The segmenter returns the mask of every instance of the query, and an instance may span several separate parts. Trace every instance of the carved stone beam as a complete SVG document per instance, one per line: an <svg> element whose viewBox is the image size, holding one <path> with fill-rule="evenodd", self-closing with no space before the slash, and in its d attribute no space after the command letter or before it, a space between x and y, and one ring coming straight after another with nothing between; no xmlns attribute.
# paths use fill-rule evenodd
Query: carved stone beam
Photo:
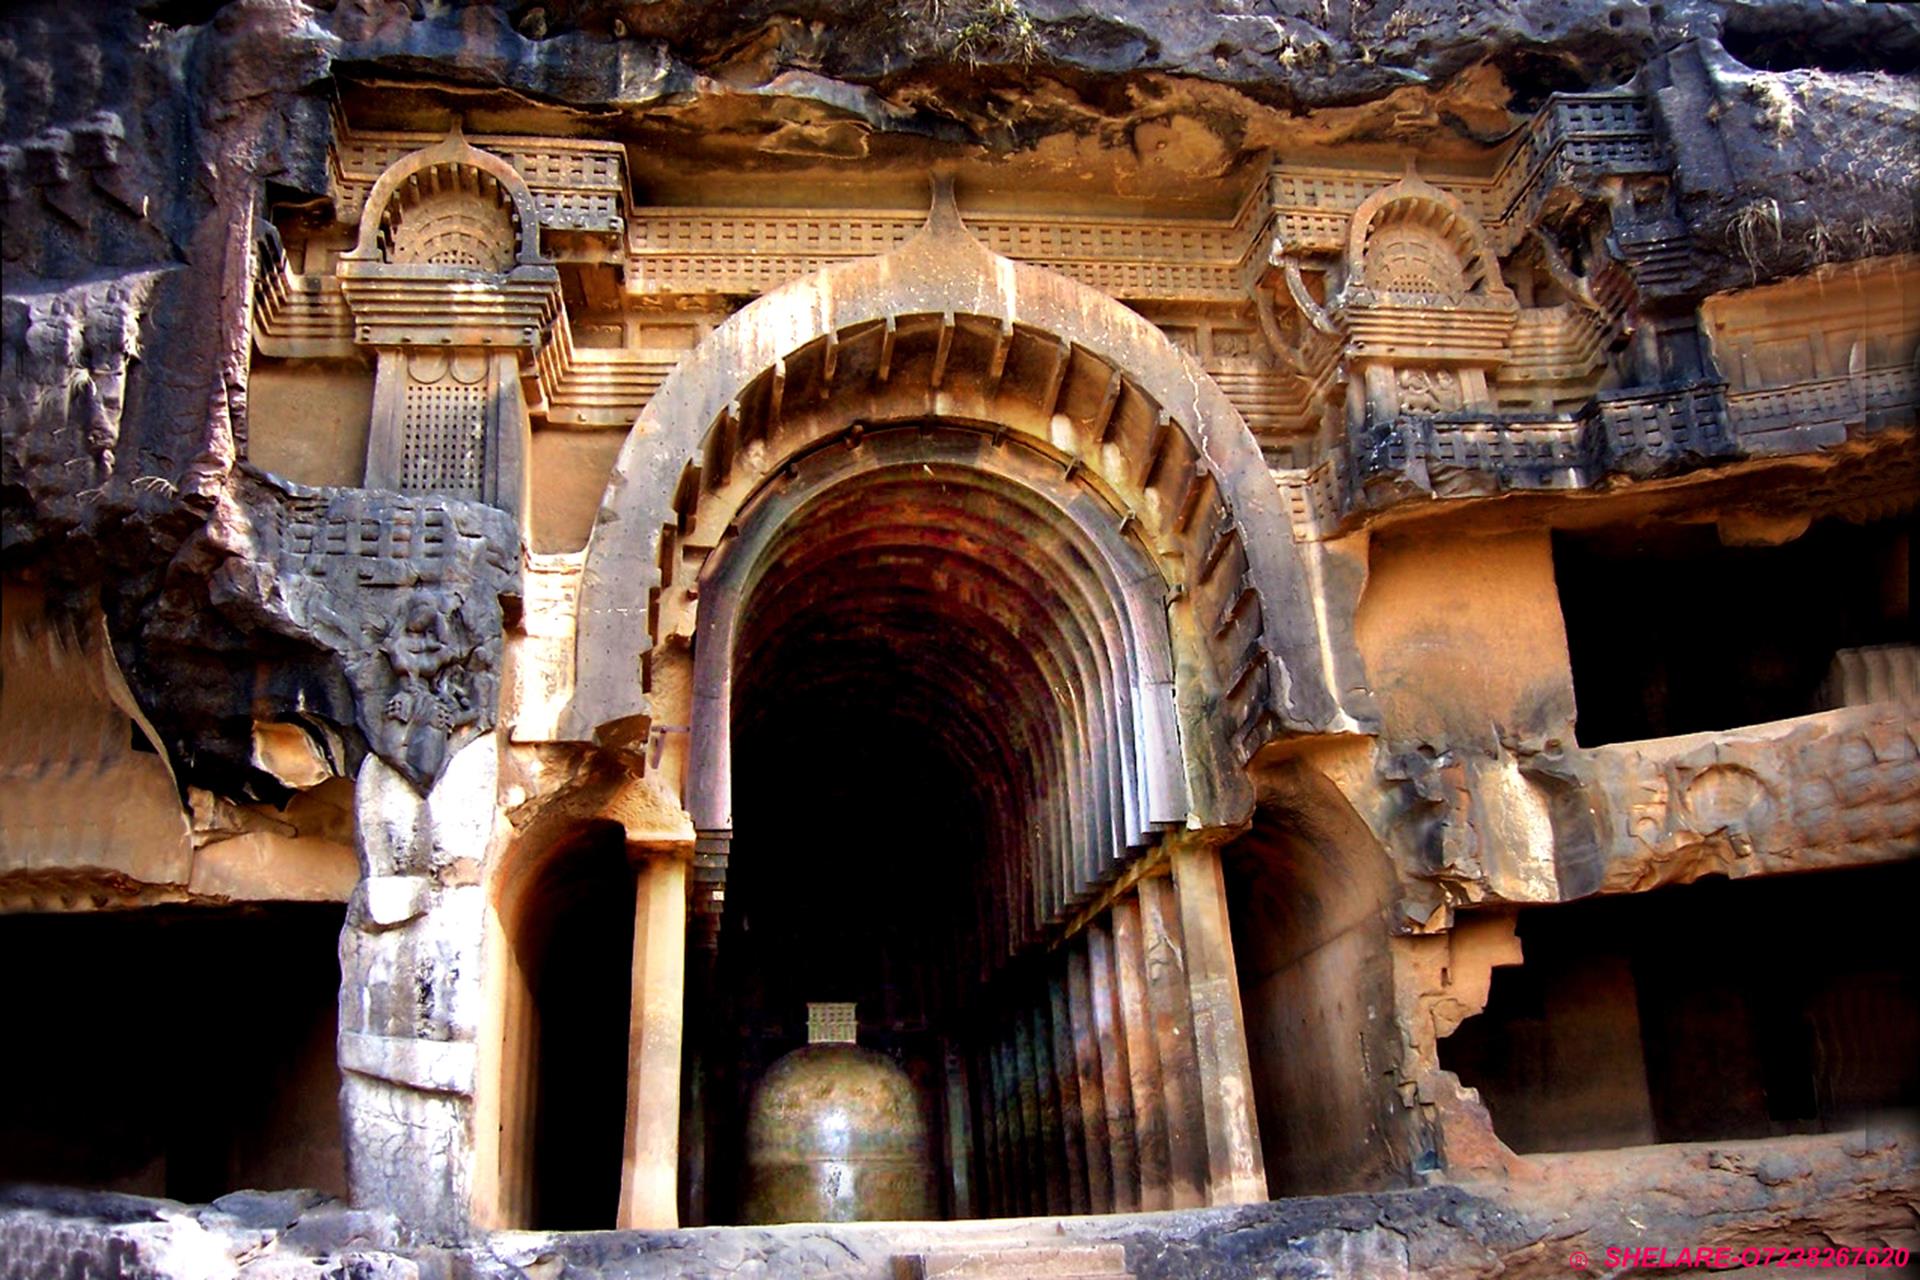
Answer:
<svg viewBox="0 0 1920 1280"><path fill-rule="evenodd" d="M1575 274L1557 247L1541 228L1533 228L1531 235L1550 277L1577 302L1587 310L1598 313L1602 309L1593 296L1588 278Z"/></svg>
<svg viewBox="0 0 1920 1280"><path fill-rule="evenodd" d="M1290 296L1295 304L1316 330L1330 337L1342 337L1342 332L1322 306L1316 302L1305 286L1298 262L1290 257L1283 257L1280 263Z"/></svg>

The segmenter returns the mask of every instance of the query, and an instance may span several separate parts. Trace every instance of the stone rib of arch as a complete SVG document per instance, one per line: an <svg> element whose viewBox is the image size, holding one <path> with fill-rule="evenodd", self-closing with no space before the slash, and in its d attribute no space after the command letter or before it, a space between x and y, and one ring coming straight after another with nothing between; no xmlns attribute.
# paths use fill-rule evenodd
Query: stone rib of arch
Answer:
<svg viewBox="0 0 1920 1280"><path fill-rule="evenodd" d="M974 423L1034 441L1057 456L1061 467L1102 483L1119 514L1146 532L1197 622L1191 646L1223 738L1238 747L1236 765L1274 728L1272 649L1264 643L1263 599L1255 588L1244 527L1207 460L1169 414L1126 373L1073 343L1021 326L992 326L983 318L918 312L838 331L792 353L753 379L723 408L706 434L700 456L680 469L660 554L661 583L668 582L684 535L693 529L703 505L728 484L745 454L757 448L775 457L805 445L821 404L832 403L824 429L841 431L848 415L873 425L928 418Z"/></svg>

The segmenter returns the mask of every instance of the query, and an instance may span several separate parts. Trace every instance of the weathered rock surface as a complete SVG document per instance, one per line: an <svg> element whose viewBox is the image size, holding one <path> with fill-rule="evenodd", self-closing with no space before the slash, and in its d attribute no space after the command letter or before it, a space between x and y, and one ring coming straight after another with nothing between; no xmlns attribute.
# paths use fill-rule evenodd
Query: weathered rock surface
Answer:
<svg viewBox="0 0 1920 1280"><path fill-rule="evenodd" d="M235 1193L203 1208L126 1196L17 1188L0 1193L0 1278L64 1275L74 1280L222 1279L474 1276L684 1280L728 1276L804 1276L886 1280L915 1259L973 1251L1005 1260L1030 1247L1038 1272L1056 1253L1077 1256L1098 1245L1122 1245L1128 1272L1141 1280L1209 1280L1252 1275L1340 1280L1513 1278L1625 1273L1606 1251L1649 1248L1753 1250L1806 1248L1920 1249L1913 1216L1920 1203L1920 1147L1912 1133L1864 1132L1530 1158L1507 1183L1275 1201L1250 1207L1116 1216L940 1224L855 1224L575 1234L501 1233L456 1250L411 1242L405 1222L350 1210L311 1192ZM1896 1274L1889 1266L1857 1274Z"/></svg>

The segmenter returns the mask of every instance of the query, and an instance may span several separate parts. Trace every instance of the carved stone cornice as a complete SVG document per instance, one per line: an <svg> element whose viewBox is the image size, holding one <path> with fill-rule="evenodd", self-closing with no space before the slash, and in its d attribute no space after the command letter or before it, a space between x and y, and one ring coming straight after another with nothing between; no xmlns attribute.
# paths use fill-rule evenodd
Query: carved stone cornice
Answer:
<svg viewBox="0 0 1920 1280"><path fill-rule="evenodd" d="M1349 334L1349 359L1394 359L1439 364L1462 363L1488 365L1501 364L1520 309L1510 296L1436 298L1414 294L1375 291L1363 288L1350 291L1336 313Z"/></svg>
<svg viewBox="0 0 1920 1280"><path fill-rule="evenodd" d="M352 313L355 340L362 345L380 347L475 347L519 349L528 363L537 355L562 307L558 270L547 264L520 265L499 276L480 278L458 267L404 266L342 260L338 283Z"/></svg>

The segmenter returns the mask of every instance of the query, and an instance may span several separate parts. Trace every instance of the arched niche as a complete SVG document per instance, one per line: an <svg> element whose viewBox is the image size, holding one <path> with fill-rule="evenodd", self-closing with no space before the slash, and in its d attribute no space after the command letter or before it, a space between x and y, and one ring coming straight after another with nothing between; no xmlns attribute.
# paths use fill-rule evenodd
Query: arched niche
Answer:
<svg viewBox="0 0 1920 1280"><path fill-rule="evenodd" d="M1456 298L1483 297L1512 304L1512 296L1501 275L1498 259L1483 228L1456 197L1412 175L1372 194L1356 210L1350 228L1346 256L1348 286L1377 293Z"/></svg>
<svg viewBox="0 0 1920 1280"><path fill-rule="evenodd" d="M1351 650L1324 609L1313 550L1294 542L1276 490L1246 423L1209 378L1155 327L1114 300L1054 272L992 255L966 232L948 198L938 200L926 228L895 253L831 268L767 294L732 317L676 368L642 412L618 459L589 544L576 627L574 692L564 736L616 746L636 743L649 730L656 645L693 632L685 586L763 476L821 439L888 422L932 419L1019 435L1052 453L1068 476L1083 470L1103 487L1119 521L1136 531L1166 574L1183 729L1217 743L1208 772L1191 790L1195 807L1245 813L1245 782L1226 775L1279 733L1369 731L1373 718Z"/></svg>
<svg viewBox="0 0 1920 1280"><path fill-rule="evenodd" d="M445 267L501 275L516 267L541 263L538 210L525 180L503 158L470 145L457 129L438 144L406 155L389 167L374 184L362 211L355 247L344 259L404 268ZM433 244L444 243L445 252L435 253Z"/></svg>
<svg viewBox="0 0 1920 1280"><path fill-rule="evenodd" d="M1405 1053L1397 1028L1392 922L1399 884L1389 856L1334 783L1311 763L1298 760L1256 772L1257 807L1250 828L1221 851L1255 1103L1270 1189L1274 1195L1326 1194L1407 1185L1420 1148L1412 1114L1399 1093Z"/></svg>
<svg viewBox="0 0 1920 1280"><path fill-rule="evenodd" d="M604 1228L614 1226L620 1189L626 1086L635 875L620 822L593 815L585 797L603 792L607 781L595 778L577 790L574 804L538 816L512 843L488 876L487 1015L493 1027L477 1087L475 1219L494 1227Z"/></svg>

